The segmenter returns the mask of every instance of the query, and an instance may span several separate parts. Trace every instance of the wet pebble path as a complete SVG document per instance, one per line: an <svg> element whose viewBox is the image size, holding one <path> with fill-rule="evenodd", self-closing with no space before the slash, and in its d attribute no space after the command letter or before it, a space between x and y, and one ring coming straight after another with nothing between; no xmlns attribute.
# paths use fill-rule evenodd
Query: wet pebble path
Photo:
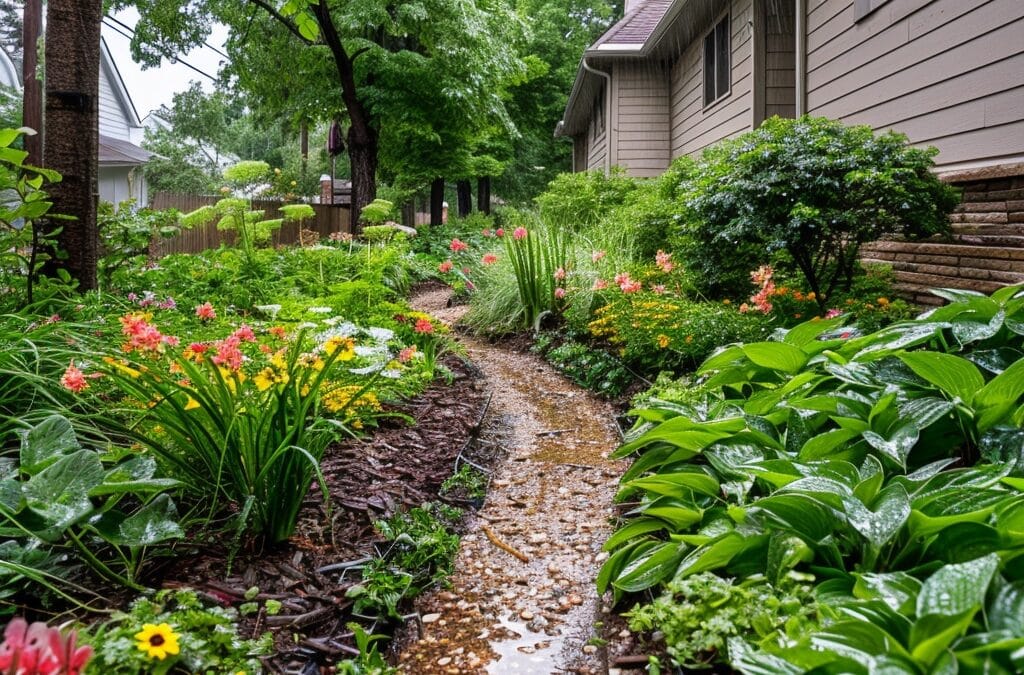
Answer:
<svg viewBox="0 0 1024 675"><path fill-rule="evenodd" d="M507 459L494 469L486 503L471 521L460 548L450 588L429 593L418 600L418 634L398 655L401 672L419 675L435 673L606 673L606 656L596 637L604 609L593 584L605 555L600 548L610 532L611 504L624 465L605 459L620 441L611 406L568 382L537 357L517 353L468 337L460 338L471 360L485 375L494 394L481 430L481 442L501 444ZM450 322L458 318L460 308L447 308L447 288L423 292L413 299L414 306Z"/></svg>

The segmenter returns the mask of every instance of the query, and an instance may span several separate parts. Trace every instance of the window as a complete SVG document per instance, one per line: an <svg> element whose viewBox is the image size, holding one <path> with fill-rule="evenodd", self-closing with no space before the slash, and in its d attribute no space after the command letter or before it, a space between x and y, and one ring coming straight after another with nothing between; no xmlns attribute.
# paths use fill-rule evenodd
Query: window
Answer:
<svg viewBox="0 0 1024 675"><path fill-rule="evenodd" d="M861 20L873 12L889 0L855 0L855 15L854 19L856 23Z"/></svg>
<svg viewBox="0 0 1024 675"><path fill-rule="evenodd" d="M605 123L604 86L602 86L598 94L595 104L592 116L593 121L592 132L592 139L596 139L605 133Z"/></svg>
<svg viewBox="0 0 1024 675"><path fill-rule="evenodd" d="M730 39L730 17L726 14L704 38L704 65L703 69L704 105L707 106L728 94L730 90L731 58Z"/></svg>

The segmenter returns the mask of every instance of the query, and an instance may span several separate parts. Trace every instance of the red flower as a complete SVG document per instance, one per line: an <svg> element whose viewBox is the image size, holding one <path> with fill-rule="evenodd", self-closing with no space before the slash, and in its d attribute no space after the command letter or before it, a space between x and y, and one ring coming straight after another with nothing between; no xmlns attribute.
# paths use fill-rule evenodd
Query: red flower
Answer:
<svg viewBox="0 0 1024 675"><path fill-rule="evenodd" d="M482 263L485 265L490 265L494 264L498 261L498 257L492 253L486 253L482 258Z"/></svg>
<svg viewBox="0 0 1024 675"><path fill-rule="evenodd" d="M79 393L88 388L89 386L82 371L74 365L73 359L62 376L60 381L63 387L75 393Z"/></svg>
<svg viewBox="0 0 1024 675"><path fill-rule="evenodd" d="M238 338L241 342L256 342L256 337L251 327L243 323L231 336Z"/></svg>
<svg viewBox="0 0 1024 675"><path fill-rule="evenodd" d="M434 327L432 323L428 319L424 318L419 318L414 327L414 331L418 333L427 334L434 332Z"/></svg>
<svg viewBox="0 0 1024 675"><path fill-rule="evenodd" d="M450 272L453 268L453 264L451 260L447 260L439 264L438 270L442 273L446 273Z"/></svg>
<svg viewBox="0 0 1024 675"><path fill-rule="evenodd" d="M459 240L458 238L453 238L450 244L450 251L457 252L468 249L468 244Z"/></svg>
<svg viewBox="0 0 1024 675"><path fill-rule="evenodd" d="M496 237L500 238L504 236L505 232L504 233L504 229L499 227L495 232Z"/></svg>
<svg viewBox="0 0 1024 675"><path fill-rule="evenodd" d="M529 235L525 227L518 227L514 229L513 236L516 241L524 239Z"/></svg>
<svg viewBox="0 0 1024 675"><path fill-rule="evenodd" d="M216 318L216 312L210 302L208 301L200 305L195 308L195 315L202 321L208 321Z"/></svg>

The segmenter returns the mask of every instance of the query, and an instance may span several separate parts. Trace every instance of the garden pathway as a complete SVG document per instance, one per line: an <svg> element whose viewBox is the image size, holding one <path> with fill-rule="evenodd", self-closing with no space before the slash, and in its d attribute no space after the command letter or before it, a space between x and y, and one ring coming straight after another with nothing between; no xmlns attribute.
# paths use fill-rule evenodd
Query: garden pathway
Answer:
<svg viewBox="0 0 1024 675"><path fill-rule="evenodd" d="M398 662L403 672L418 675L434 673L606 673L605 649L589 641L601 632L594 627L607 609L597 596L593 581L605 556L600 548L610 532L613 494L624 467L605 458L620 443L612 407L565 380L539 358L462 335L469 358L485 375L494 394L480 433L480 442L501 444L505 460L495 467L485 506L471 518L458 555L450 588L431 592L416 602L422 621L418 638L407 642ZM413 305L451 324L461 316L462 307L447 308L448 290L431 288L412 298Z"/></svg>

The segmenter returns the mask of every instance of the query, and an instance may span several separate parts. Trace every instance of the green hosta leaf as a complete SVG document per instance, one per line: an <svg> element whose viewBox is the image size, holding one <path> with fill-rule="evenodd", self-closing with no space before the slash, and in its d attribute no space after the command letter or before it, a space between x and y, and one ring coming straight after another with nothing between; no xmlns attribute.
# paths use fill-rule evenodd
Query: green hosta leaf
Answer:
<svg viewBox="0 0 1024 675"><path fill-rule="evenodd" d="M679 564L676 575L678 579L701 572L721 568L729 564L732 559L746 549L763 546L767 540L766 536L746 537L735 532L729 532L714 541L691 552Z"/></svg>
<svg viewBox="0 0 1024 675"><path fill-rule="evenodd" d="M872 663L876 657L886 656L913 661L911 657L900 642L880 628L864 621L852 620L844 620L832 624L829 628L811 636L811 643L816 649L830 651L863 663Z"/></svg>
<svg viewBox="0 0 1024 675"><path fill-rule="evenodd" d="M930 666L948 649L952 642L962 635L970 626L977 611L972 609L957 615L933 614L922 616L915 623L912 629L910 646L913 658L926 666ZM935 672L935 668L930 668L927 672Z"/></svg>
<svg viewBox="0 0 1024 675"><path fill-rule="evenodd" d="M966 612L976 612L983 604L986 593L999 565L999 557L995 553L963 563L946 565L930 576L923 585L917 601L916 613L918 617L933 615L949 617L957 617Z"/></svg>
<svg viewBox="0 0 1024 675"><path fill-rule="evenodd" d="M900 404L900 416L920 430L924 430L953 411L955 406L952 402L936 397L922 397L924 398L911 399Z"/></svg>
<svg viewBox="0 0 1024 675"><path fill-rule="evenodd" d="M1001 551L1005 547L1005 543L996 528L986 524L975 522L956 522L941 530L928 547L927 554L928 559L951 563L960 563L972 560L990 553Z"/></svg>
<svg viewBox="0 0 1024 675"><path fill-rule="evenodd" d="M1005 320L1005 314L1002 310L989 319L981 321L968 320L964 321L959 319L952 321L952 334L962 346L974 342L987 339L996 335L1002 327Z"/></svg>
<svg viewBox="0 0 1024 675"><path fill-rule="evenodd" d="M610 556L608 560L604 563L599 571L596 581L598 593L603 595L614 579L618 577L621 571L632 558L641 556L646 552L659 545L657 541L647 540L633 542L621 548ZM621 592L616 590L617 597Z"/></svg>
<svg viewBox="0 0 1024 675"><path fill-rule="evenodd" d="M755 364L762 367L793 374L797 373L806 363L808 359L808 355L800 349L790 344L773 342L762 342L743 345L741 351Z"/></svg>
<svg viewBox="0 0 1024 675"><path fill-rule="evenodd" d="M15 479L5 479L0 481L0 509L12 514L17 513L24 507L25 503L20 480Z"/></svg>
<svg viewBox="0 0 1024 675"><path fill-rule="evenodd" d="M744 354L743 350L738 346L730 346L719 350L706 359L697 372L701 374L711 371L720 370L735 363L743 358Z"/></svg>
<svg viewBox="0 0 1024 675"><path fill-rule="evenodd" d="M949 301L950 304L936 310L929 314L929 317L941 310L965 311L975 303L989 300L987 296L982 293L975 291L963 289L941 288L928 289L931 294Z"/></svg>
<svg viewBox="0 0 1024 675"><path fill-rule="evenodd" d="M650 518L637 518L615 531L612 535L605 543L603 547L604 551L611 551L631 540L659 531L666 529L666 523L660 519Z"/></svg>
<svg viewBox="0 0 1024 675"><path fill-rule="evenodd" d="M634 557L624 567L612 583L619 591L630 592L637 592L651 587L673 576L686 549L687 545L674 542L667 542L658 544L646 551L641 555Z"/></svg>
<svg viewBox="0 0 1024 675"><path fill-rule="evenodd" d="M921 344L940 336L943 329L948 328L950 324L943 322L909 322L891 326L875 333L852 341L844 348L844 353L848 350L858 350L855 357L859 360L868 360L872 358L878 358L889 353Z"/></svg>
<svg viewBox="0 0 1024 675"><path fill-rule="evenodd" d="M978 413L977 426L980 431L985 431L1000 422L1009 413L1016 408L1017 401L1024 395L1024 359L1015 363L993 379L974 395L973 404Z"/></svg>
<svg viewBox="0 0 1024 675"><path fill-rule="evenodd" d="M906 615L910 615L915 611L916 600L922 584L919 580L912 576L903 572L892 572L890 573L868 573L855 575L857 579L854 586L853 593L855 597L863 599L876 599L882 601L894 611Z"/></svg>
<svg viewBox="0 0 1024 675"><path fill-rule="evenodd" d="M991 630L1005 630L1017 636L1024 636L1024 581L1004 585L994 597L987 610L988 624Z"/></svg>
<svg viewBox="0 0 1024 675"><path fill-rule="evenodd" d="M905 363L919 376L938 387L944 392L965 402L970 402L985 384L984 379L974 364L967 360L958 356L937 352L918 351L899 355L900 359Z"/></svg>
<svg viewBox="0 0 1024 675"><path fill-rule="evenodd" d="M64 416L54 415L45 419L33 428L21 433L20 467L22 471L30 475L35 474L61 457L77 451L80 447L71 424Z"/></svg>
<svg viewBox="0 0 1024 675"><path fill-rule="evenodd" d="M809 562L814 559L813 553L806 543L797 537L781 533L772 533L769 538L767 562L765 573L770 583L777 584L792 569L802 562Z"/></svg>
<svg viewBox="0 0 1024 675"><path fill-rule="evenodd" d="M161 492L173 489L182 485L181 481L167 478L150 479L115 482L116 481L105 481L90 491L89 496L95 497L119 494L127 494L144 495Z"/></svg>
<svg viewBox="0 0 1024 675"><path fill-rule="evenodd" d="M798 347L803 347L809 343L813 342L822 334L838 327L842 325L845 319L841 316L830 319L804 322L787 331L783 339L785 343Z"/></svg>
<svg viewBox="0 0 1024 675"><path fill-rule="evenodd" d="M906 424L895 430L888 439L872 431L865 431L862 435L865 441L874 448L903 468L906 468L907 458L919 439L919 430L911 424Z"/></svg>
<svg viewBox="0 0 1024 675"><path fill-rule="evenodd" d="M979 443L979 452L982 460L988 463L1010 464L1013 473L1024 474L1024 429L1005 426L998 426L986 432L982 437Z"/></svg>
<svg viewBox="0 0 1024 675"><path fill-rule="evenodd" d="M776 526L791 532L813 545L820 543L841 528L844 524L832 507L809 495L785 494L777 494L757 501L751 508L768 516L768 520Z"/></svg>
<svg viewBox="0 0 1024 675"><path fill-rule="evenodd" d="M692 503L669 497L662 497L655 500L648 505L636 509L634 513L657 518L667 523L673 532L683 531L700 522L703 517L703 510L694 507Z"/></svg>
<svg viewBox="0 0 1024 675"><path fill-rule="evenodd" d="M696 423L680 416L666 421L629 443L623 445L613 453L613 457L619 458L627 456L633 452L653 443L665 443L689 452L691 457L697 454L705 447L716 441L726 438L745 427L746 423L741 417L712 423ZM680 457L679 462L686 458Z"/></svg>
<svg viewBox="0 0 1024 675"><path fill-rule="evenodd" d="M927 538L955 524L971 522L980 523L988 519L994 509L994 505L973 511L940 516L928 516L916 510L912 511L908 520L908 526L909 532L913 538Z"/></svg>
<svg viewBox="0 0 1024 675"><path fill-rule="evenodd" d="M89 492L103 481L104 474L103 467L96 453L88 450L80 450L62 458L34 476L24 484L23 491L29 509L43 518L48 529L62 530L93 512L94 508L88 496Z"/></svg>
<svg viewBox="0 0 1024 675"><path fill-rule="evenodd" d="M850 444L850 441L861 436L857 431L840 428L814 436L804 444L799 453L799 459L803 461L810 461L829 458L833 456Z"/></svg>
<svg viewBox="0 0 1024 675"><path fill-rule="evenodd" d="M151 545L172 539L184 537L184 533L177 521L178 516L175 506L168 495L160 495L128 517L117 518L116 528L112 527L113 523L107 523L105 527L98 524L97 528L106 540L114 544L134 547ZM104 516L113 515L112 511Z"/></svg>
<svg viewBox="0 0 1024 675"><path fill-rule="evenodd" d="M910 500L904 488L897 484L884 488L875 500L870 510L858 500L852 497L844 500L847 519L851 526L856 530L877 549L888 543L897 532L902 528L911 512Z"/></svg>
<svg viewBox="0 0 1024 675"><path fill-rule="evenodd" d="M993 630L988 632L968 634L953 645L956 659L962 673L983 673L987 675L1019 675L1024 665L1024 635L1005 630ZM1013 657L1018 657L1018 662L1013 664Z"/></svg>
<svg viewBox="0 0 1024 675"><path fill-rule="evenodd" d="M1024 357L1024 352L1010 347L1001 347L997 349L987 350L977 350L964 356L977 365L992 373L997 375L1003 372L1014 363Z"/></svg>
<svg viewBox="0 0 1024 675"><path fill-rule="evenodd" d="M715 497L720 493L719 482L705 473L689 472L681 473L663 473L631 481L627 483L624 489L640 489L660 495L670 496L685 499L689 497L691 492Z"/></svg>

